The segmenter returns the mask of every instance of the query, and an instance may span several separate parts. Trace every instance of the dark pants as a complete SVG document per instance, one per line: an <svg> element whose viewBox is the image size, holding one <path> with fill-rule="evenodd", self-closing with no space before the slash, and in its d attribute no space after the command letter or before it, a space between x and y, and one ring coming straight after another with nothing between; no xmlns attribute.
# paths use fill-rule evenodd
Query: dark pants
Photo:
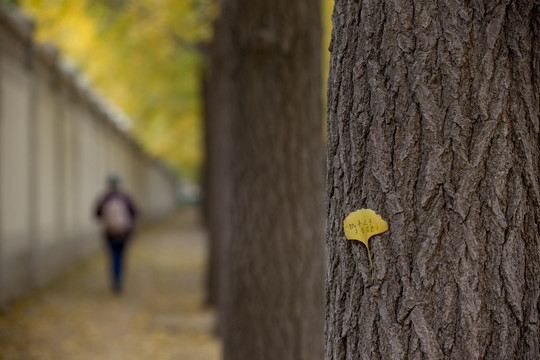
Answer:
<svg viewBox="0 0 540 360"><path fill-rule="evenodd" d="M118 292L122 291L123 283L124 256L126 245L129 237L129 233L125 235L107 235L107 241L110 255L111 273L112 286L114 291Z"/></svg>

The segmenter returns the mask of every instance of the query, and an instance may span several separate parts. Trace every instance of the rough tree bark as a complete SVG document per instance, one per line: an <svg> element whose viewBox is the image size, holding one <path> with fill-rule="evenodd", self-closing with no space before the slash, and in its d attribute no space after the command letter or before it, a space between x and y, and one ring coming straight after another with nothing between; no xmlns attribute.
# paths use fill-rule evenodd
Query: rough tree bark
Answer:
<svg viewBox="0 0 540 360"><path fill-rule="evenodd" d="M539 225L540 221L539 155L540 13L537 1L377 1L337 0L334 8L328 99L328 111L327 244L329 251L327 290L326 359L540 359L539 307L540 265ZM374 209L389 222L389 231L370 240L376 277L373 286L366 250L362 243L346 241L343 231L343 220L348 213L363 207Z"/></svg>
<svg viewBox="0 0 540 360"><path fill-rule="evenodd" d="M226 39L225 69L229 83L227 95L228 115L231 122L231 233L221 266L224 270L220 297L225 360L237 360L312 360L323 358L324 296L324 187L321 102L320 53L320 11L318 2L309 0L223 0L221 13L223 24L220 35Z"/></svg>

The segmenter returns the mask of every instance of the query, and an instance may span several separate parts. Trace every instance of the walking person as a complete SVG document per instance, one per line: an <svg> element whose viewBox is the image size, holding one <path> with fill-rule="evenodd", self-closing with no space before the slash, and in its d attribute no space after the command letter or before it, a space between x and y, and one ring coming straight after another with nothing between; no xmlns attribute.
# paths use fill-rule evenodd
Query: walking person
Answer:
<svg viewBox="0 0 540 360"><path fill-rule="evenodd" d="M105 194L99 200L96 208L95 215L102 224L104 235L110 255L111 272L112 288L115 293L121 293L123 288L123 270L125 249L133 232L137 211L135 206L129 195L124 192L120 189L120 178L116 175L111 175L108 179L108 188Z"/></svg>

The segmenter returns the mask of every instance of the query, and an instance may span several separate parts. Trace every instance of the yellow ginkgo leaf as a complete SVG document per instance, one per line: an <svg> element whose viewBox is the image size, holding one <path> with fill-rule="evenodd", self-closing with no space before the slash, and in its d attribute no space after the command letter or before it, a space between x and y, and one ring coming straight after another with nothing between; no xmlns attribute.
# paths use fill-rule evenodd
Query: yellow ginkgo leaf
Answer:
<svg viewBox="0 0 540 360"><path fill-rule="evenodd" d="M349 214L344 221L344 230L346 238L350 240L357 240L362 242L366 246L370 263L372 274L372 282L374 278L373 267L368 241L370 237L384 232L388 230L388 223L382 219L382 217L370 209L361 209Z"/></svg>

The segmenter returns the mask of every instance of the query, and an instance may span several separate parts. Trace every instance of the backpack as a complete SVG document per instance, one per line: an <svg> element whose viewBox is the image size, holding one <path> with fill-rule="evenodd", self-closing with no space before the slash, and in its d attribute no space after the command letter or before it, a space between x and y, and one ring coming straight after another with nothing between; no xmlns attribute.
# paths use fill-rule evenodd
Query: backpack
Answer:
<svg viewBox="0 0 540 360"><path fill-rule="evenodd" d="M131 226L131 219L128 208L125 202L122 198L117 197L113 197L108 199L103 206L103 214L102 221L107 233L113 235L119 235L124 234L128 232Z"/></svg>

